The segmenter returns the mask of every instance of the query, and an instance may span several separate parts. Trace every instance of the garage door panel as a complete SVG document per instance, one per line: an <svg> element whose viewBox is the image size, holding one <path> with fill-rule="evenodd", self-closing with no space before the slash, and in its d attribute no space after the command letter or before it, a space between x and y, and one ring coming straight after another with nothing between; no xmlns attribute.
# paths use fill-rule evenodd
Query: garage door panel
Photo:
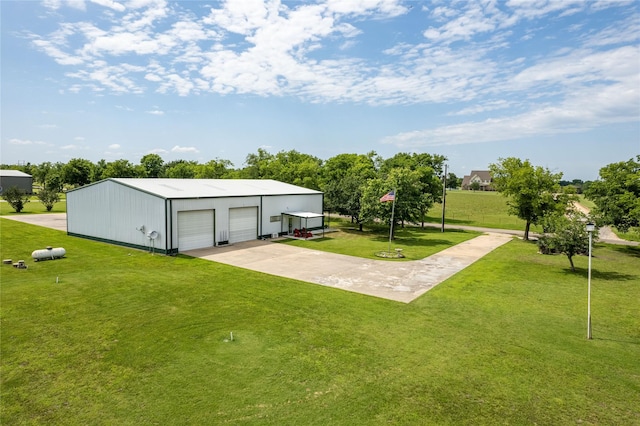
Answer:
<svg viewBox="0 0 640 426"><path fill-rule="evenodd" d="M229 243L235 243L245 241L254 240L257 238L258 230L258 207L246 207L244 208L233 208L229 210Z"/></svg>
<svg viewBox="0 0 640 426"><path fill-rule="evenodd" d="M198 210L196 211L186 211L178 212L178 250L183 251L214 246L214 210Z"/></svg>

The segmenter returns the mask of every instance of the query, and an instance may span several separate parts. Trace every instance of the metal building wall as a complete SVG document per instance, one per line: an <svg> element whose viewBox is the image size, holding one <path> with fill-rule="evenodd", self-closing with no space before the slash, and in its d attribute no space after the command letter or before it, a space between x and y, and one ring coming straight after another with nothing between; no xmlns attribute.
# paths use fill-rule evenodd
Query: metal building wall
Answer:
<svg viewBox="0 0 640 426"><path fill-rule="evenodd" d="M69 234L141 248L151 248L151 242L147 236L149 231L156 231L159 235L153 243L154 248L159 251L166 251L165 200L159 197L108 180L67 192L67 229Z"/></svg>
<svg viewBox="0 0 640 426"><path fill-rule="evenodd" d="M33 194L32 183L32 177L28 176L0 176L0 195L6 190L14 186L22 190L27 194Z"/></svg>
<svg viewBox="0 0 640 426"><path fill-rule="evenodd" d="M279 216L285 212L301 212L299 211L318 213L323 213L323 193L316 194L294 195L270 196L263 196L262 220L263 228L260 235L265 236L269 236L274 233L279 233L287 230L287 224L280 222L270 222L270 216ZM307 225L310 229L322 226L322 218L308 219Z"/></svg>
<svg viewBox="0 0 640 426"><path fill-rule="evenodd" d="M173 226L172 235L173 248L177 249L178 240L177 217L179 211L183 211L213 209L215 210L215 243L224 239L222 236L225 232L228 239L229 231L229 209L243 207L258 207L260 211L260 196L252 197L207 198L201 199L177 199L171 200L171 214ZM260 227L257 232L260 234Z"/></svg>

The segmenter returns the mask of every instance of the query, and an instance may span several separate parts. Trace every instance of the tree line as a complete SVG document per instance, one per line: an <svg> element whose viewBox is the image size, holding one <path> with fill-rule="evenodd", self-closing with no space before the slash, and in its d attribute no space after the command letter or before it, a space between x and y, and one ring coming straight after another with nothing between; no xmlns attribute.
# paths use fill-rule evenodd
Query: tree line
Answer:
<svg viewBox="0 0 640 426"><path fill-rule="evenodd" d="M372 151L366 154L343 153L324 161L314 156L293 150L273 154L259 148L257 152L247 155L243 168L235 168L229 160L216 159L203 163L181 160L166 162L157 154L146 154L137 165L125 160L91 162L81 158L75 158L66 163L45 162L37 165L3 166L27 172L41 188L38 195L49 211L61 190L85 185L108 178L143 178L272 179L324 192L325 211L347 216L361 229L365 223L391 223L391 209L394 208L394 224L419 223L423 225L429 209L436 203L442 202L443 170L447 158L441 155L422 153L400 153L386 159ZM576 193L582 192L596 204L592 217L600 225L610 224L622 231L640 228L640 155L633 159L608 165L600 169L600 179L594 182L562 181L562 173L553 173L548 169L514 157L504 158L489 166L493 180L492 186L508 199L509 213L525 220L525 239L529 239L530 225L542 225L549 234L566 235L571 221L573 229L584 229L577 223L587 219L574 212L568 212ZM396 191L396 203L380 203L380 197L391 190ZM452 172L446 178L449 189L457 187L461 181ZM584 235L576 240L584 241Z"/></svg>

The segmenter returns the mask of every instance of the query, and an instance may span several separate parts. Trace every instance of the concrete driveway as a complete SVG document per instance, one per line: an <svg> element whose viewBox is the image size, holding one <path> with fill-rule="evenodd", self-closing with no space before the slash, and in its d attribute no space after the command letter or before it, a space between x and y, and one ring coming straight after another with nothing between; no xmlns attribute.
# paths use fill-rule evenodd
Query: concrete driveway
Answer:
<svg viewBox="0 0 640 426"><path fill-rule="evenodd" d="M483 235L459 244L421 260L408 262L394 261L372 260L296 247L267 241L252 241L224 247L218 247L188 251L183 254L247 269L383 298L400 302L408 303L498 247L513 239L512 235L493 232L488 232ZM8 215L3 217L9 219L51 228L66 232L66 213L54 214L26 215Z"/></svg>
<svg viewBox="0 0 640 426"><path fill-rule="evenodd" d="M372 260L302 248L266 241L254 241L226 247L219 247L187 251L182 254L261 272L355 292L405 303L410 302L498 247L511 240L513 236L496 233L488 233L442 251L419 261L399 262L394 261Z"/></svg>
<svg viewBox="0 0 640 426"><path fill-rule="evenodd" d="M49 214L26 214L22 215L18 214L14 215L9 215L1 216L4 218L21 222L50 228L67 232L67 226L66 213L51 213Z"/></svg>

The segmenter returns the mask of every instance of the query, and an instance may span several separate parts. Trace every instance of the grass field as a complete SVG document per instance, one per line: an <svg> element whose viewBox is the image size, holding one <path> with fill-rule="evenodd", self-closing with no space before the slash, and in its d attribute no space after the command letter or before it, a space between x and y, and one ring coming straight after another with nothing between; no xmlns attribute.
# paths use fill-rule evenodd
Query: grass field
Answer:
<svg viewBox="0 0 640 426"><path fill-rule="evenodd" d="M359 231L347 220L340 220L332 218L332 226L340 231L327 233L324 238L312 240L286 240L280 241L286 244L318 250L380 260L375 253L389 251L389 241L388 228L377 226ZM392 252L396 249L401 249L404 257L393 261L405 261L422 259L451 246L478 236L481 233L449 230L445 234L434 228L405 227L396 229L390 248ZM323 231L314 231L318 234Z"/></svg>
<svg viewBox="0 0 640 426"><path fill-rule="evenodd" d="M35 197L31 197L29 202L25 204L23 209L20 213L16 213L14 209L8 203L3 200L0 203L0 216L4 215L23 214L32 214L55 213L62 213L66 212L66 202L63 197L59 203L55 203L51 211L49 212L46 211L46 207Z"/></svg>
<svg viewBox="0 0 640 426"><path fill-rule="evenodd" d="M508 213L507 199L496 192L454 190L446 193L445 223L456 225L463 225L502 229L507 229L524 231L526 222ZM441 223L442 213L442 206L439 202L428 211L427 222ZM538 232L542 229L532 225L531 232Z"/></svg>
<svg viewBox="0 0 640 426"><path fill-rule="evenodd" d="M239 269L199 259L162 256L65 236L62 232L0 219L1 257L28 260L28 271L1 265L1 424L137 425L142 424L351 425L358 424L640 424L640 249L597 244L593 261L593 341L586 340L586 257L576 258L577 274L569 273L566 257L538 255L535 245L516 240L500 248L408 305ZM31 251L48 245L66 247L66 259L34 263L29 261Z"/></svg>

